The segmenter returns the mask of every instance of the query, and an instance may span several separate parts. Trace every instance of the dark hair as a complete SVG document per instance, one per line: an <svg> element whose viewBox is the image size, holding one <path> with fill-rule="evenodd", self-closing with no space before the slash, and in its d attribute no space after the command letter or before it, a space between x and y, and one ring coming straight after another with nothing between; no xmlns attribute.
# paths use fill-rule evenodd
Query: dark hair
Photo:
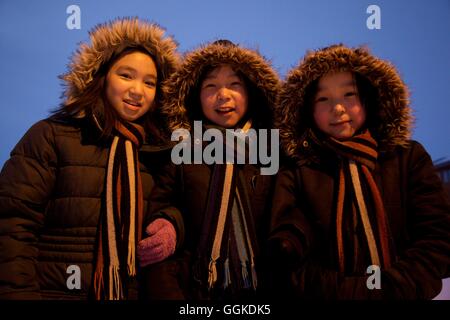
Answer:
<svg viewBox="0 0 450 320"><path fill-rule="evenodd" d="M300 128L314 128L316 127L313 115L314 113L314 108L315 96L317 92L319 79L315 79L310 83L306 86L303 101L303 107L299 106L299 118Z"/></svg>
<svg viewBox="0 0 450 320"><path fill-rule="evenodd" d="M361 103L365 109L366 113L366 120L363 127L369 129L372 134L376 134L376 130L372 130L378 126L379 122L378 106L379 102L378 93L376 89L368 79L360 74L355 72L352 72ZM306 88L303 102L304 106L299 115L301 127L306 128L311 127L315 128L316 126L313 115L314 109L314 102L320 78L311 82Z"/></svg>
<svg viewBox="0 0 450 320"><path fill-rule="evenodd" d="M356 85L357 87L361 103L364 107L366 112L366 119L364 127L369 129L373 136L377 134L378 130L375 130L378 126L380 122L379 107L379 95L377 89L373 85L367 78L363 76L358 73L354 73Z"/></svg>
<svg viewBox="0 0 450 320"><path fill-rule="evenodd" d="M236 47L236 44L235 44L231 41L227 39L219 39L215 41L211 44L217 45L221 45L231 47Z"/></svg>
<svg viewBox="0 0 450 320"><path fill-rule="evenodd" d="M106 94L106 77L112 65L121 58L131 53L137 52L141 52L151 57L158 69L156 94L152 108L144 115L135 121L144 126L147 136L153 138L151 139L160 144L165 138L166 133L159 130L156 124L161 123L162 116L160 114L160 110L159 106L162 100L161 83L160 79L161 73L161 69L157 63L157 60L146 50L142 47L137 46L135 47L126 47L117 54L111 57L107 63L103 64L97 72L93 75L93 79L81 94L71 101L62 103L56 110L52 111L53 118L60 119L69 119L77 116L82 112L89 117L95 116L102 128L101 139L107 139L111 136L116 121L121 119L116 110L108 105Z"/></svg>
<svg viewBox="0 0 450 320"><path fill-rule="evenodd" d="M247 91L248 99L248 109L244 117L239 122L244 122L248 119L252 119L252 127L257 128L268 128L272 122L272 114L262 91L241 71L239 67L224 62L223 64L212 65L206 66L186 99L185 105L188 112L189 121L200 120L206 120L202 110L200 97L201 85L208 74L221 65L229 65L235 71L239 78L243 81Z"/></svg>

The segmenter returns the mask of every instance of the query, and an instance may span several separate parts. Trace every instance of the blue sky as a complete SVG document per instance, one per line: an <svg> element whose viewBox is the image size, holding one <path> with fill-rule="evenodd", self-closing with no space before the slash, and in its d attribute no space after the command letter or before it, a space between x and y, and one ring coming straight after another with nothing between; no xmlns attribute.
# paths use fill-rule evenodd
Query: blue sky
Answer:
<svg viewBox="0 0 450 320"><path fill-rule="evenodd" d="M364 44L370 47L373 53L395 64L411 92L411 103L416 119L413 138L422 142L434 160L450 156L450 105L448 97L450 86L450 0L421 1L417 0L378 1L352 0L335 1L315 0L304 1L298 0L236 0L218 1L214 0L104 1L46 1L0 0L0 93L2 114L0 118L0 167L9 157L9 152L33 123L48 116L48 112L59 105L62 89L61 83L57 76L65 72L70 57L80 42L88 40L88 30L95 25L117 17L136 16L159 23L179 42L181 52L193 49L202 43L221 38L227 38L237 43L257 49L270 60L283 78L289 69L295 66L308 49L315 49L339 42L352 46ZM371 15L365 12L370 4L378 5L381 10L381 30L368 30L366 20ZM81 11L81 30L70 30L65 26L69 15L65 10L71 5L78 5Z"/></svg>
<svg viewBox="0 0 450 320"><path fill-rule="evenodd" d="M47 116L49 111L59 104L62 91L61 83L57 76L65 72L69 58L80 42L88 40L88 30L96 24L121 16L136 16L157 22L176 38L180 45L180 51L190 50L202 43L220 38L227 38L235 42L257 49L273 62L280 75L284 76L291 67L295 66L308 49L313 49L340 42L353 46L364 44L369 46L373 53L394 63L411 91L411 103L416 119L413 138L422 142L434 160L450 156L450 107L448 100L450 73L450 4L449 0L419 1L365 1L358 0L330 1L237 0L219 1L214 0L116 1L46 1L0 0L0 87L2 115L0 119L0 166L6 161L12 148L33 123ZM381 10L381 30L368 30L366 20L371 15L365 12L370 4L377 4ZM70 30L65 26L69 15L66 10L69 5L78 5L81 11L81 29Z"/></svg>

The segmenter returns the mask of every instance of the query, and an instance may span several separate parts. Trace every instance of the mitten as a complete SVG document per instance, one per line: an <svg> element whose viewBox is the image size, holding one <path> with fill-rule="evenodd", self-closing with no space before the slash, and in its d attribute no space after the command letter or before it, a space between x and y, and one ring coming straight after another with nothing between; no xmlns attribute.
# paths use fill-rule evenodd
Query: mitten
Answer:
<svg viewBox="0 0 450 320"><path fill-rule="evenodd" d="M143 267L164 260L175 252L176 244L176 231L172 223L166 219L162 218L158 218L149 224L146 229L146 232L149 237L142 240L138 243L137 250L140 266Z"/></svg>

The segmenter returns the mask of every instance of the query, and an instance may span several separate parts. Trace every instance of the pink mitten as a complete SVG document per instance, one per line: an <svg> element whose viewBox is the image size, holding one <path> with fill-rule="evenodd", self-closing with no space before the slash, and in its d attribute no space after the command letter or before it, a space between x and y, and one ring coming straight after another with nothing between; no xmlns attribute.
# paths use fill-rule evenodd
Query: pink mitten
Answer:
<svg viewBox="0 0 450 320"><path fill-rule="evenodd" d="M176 231L172 223L166 219L162 218L158 218L148 225L146 229L146 232L149 237L142 240L138 243L137 250L137 254L140 262L140 266L143 267L163 260L171 255L175 252L176 242Z"/></svg>

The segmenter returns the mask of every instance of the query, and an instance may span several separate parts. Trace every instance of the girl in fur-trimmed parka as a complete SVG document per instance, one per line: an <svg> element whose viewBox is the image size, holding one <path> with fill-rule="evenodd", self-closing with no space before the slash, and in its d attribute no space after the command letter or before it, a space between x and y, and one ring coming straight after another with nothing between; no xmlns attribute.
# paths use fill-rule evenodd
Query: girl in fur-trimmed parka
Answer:
<svg viewBox="0 0 450 320"><path fill-rule="evenodd" d="M315 299L431 299L441 291L442 278L450 276L450 202L428 154L422 145L410 139L411 119L407 89L392 64L371 55L365 47L352 49L341 45L335 45L308 54L300 64L290 72L280 94L280 104L276 112L276 124L280 128L281 144L293 164L279 171L273 202L270 243L276 257L284 257L287 269L294 270L290 277L293 296Z"/></svg>
<svg viewBox="0 0 450 320"><path fill-rule="evenodd" d="M73 57L69 70L62 78L66 85L63 104L52 116L33 125L14 148L0 175L0 299L132 299L137 297L136 272L136 245L142 236L142 223L153 181L152 172L157 167L158 157L153 154L162 148L164 132L155 128L160 122L161 84L177 67L176 44L159 26L133 18L127 18L96 26L90 34L90 43L82 45Z"/></svg>
<svg viewBox="0 0 450 320"><path fill-rule="evenodd" d="M260 283L258 265L263 237L267 234L269 205L267 201L274 176L260 174L261 165L247 162L243 164L204 163L175 165L171 162L156 178L158 182L151 197L152 215L148 218L152 222L147 233L151 236L141 242L144 253L141 257L141 265L149 265L147 277L149 291L147 296L152 299L210 299L217 300L253 296ZM165 87L168 98L164 108L172 130L183 128L190 130L194 128L194 121L202 121L203 130L214 128L224 136L226 129L255 129L271 128L272 114L278 91L278 77L265 59L255 51L238 46L227 40L219 40L186 54L182 67L170 78ZM168 260L158 262L174 253Z"/></svg>

